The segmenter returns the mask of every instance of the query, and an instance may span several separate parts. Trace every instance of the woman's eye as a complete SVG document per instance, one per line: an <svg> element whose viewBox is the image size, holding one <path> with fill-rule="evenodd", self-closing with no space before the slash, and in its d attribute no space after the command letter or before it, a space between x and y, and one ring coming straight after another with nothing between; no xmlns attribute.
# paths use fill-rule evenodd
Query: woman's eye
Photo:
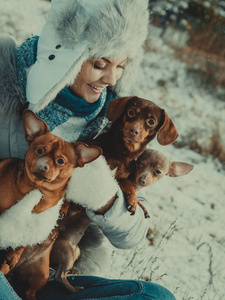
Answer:
<svg viewBox="0 0 225 300"><path fill-rule="evenodd" d="M59 158L59 160L58 158L56 162L58 163L56 164L63 165L65 164L65 162L63 158Z"/></svg>
<svg viewBox="0 0 225 300"><path fill-rule="evenodd" d="M130 117L134 117L136 115L136 111L134 109L130 109L128 112L128 116Z"/></svg>
<svg viewBox="0 0 225 300"><path fill-rule="evenodd" d="M116 66L120 69L124 70L125 68L125 66L121 65Z"/></svg>
<svg viewBox="0 0 225 300"><path fill-rule="evenodd" d="M155 124L155 120L152 118L151 117L148 121L148 123L150 126L154 126Z"/></svg>
<svg viewBox="0 0 225 300"><path fill-rule="evenodd" d="M43 155L44 153L44 149L42 148L37 148L35 151L36 154L39 155Z"/></svg>
<svg viewBox="0 0 225 300"><path fill-rule="evenodd" d="M94 67L95 69L104 70L105 66L100 66L96 64L94 64Z"/></svg>

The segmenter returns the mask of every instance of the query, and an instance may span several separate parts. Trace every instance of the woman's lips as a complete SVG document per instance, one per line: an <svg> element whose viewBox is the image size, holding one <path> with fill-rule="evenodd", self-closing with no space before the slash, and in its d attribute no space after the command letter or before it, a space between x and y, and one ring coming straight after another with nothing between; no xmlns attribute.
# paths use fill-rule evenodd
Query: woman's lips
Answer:
<svg viewBox="0 0 225 300"><path fill-rule="evenodd" d="M91 87L92 91L98 94L99 94L103 91L104 87L100 87L92 85L88 83L89 86Z"/></svg>

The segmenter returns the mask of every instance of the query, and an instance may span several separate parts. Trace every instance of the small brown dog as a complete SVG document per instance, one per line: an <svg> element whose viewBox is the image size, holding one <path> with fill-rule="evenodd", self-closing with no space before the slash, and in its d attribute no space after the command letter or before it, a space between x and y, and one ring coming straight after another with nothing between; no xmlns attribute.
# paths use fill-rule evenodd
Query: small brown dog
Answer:
<svg viewBox="0 0 225 300"><path fill-rule="evenodd" d="M147 149L138 157L136 161L133 162L132 170L130 175L128 178L132 183L136 191L140 190L141 188L146 187L153 184L164 177L166 175L171 177L175 177L182 176L189 173L194 167L193 165L188 163L171 161L162 153L158 151L150 149ZM147 218L148 213L144 206L138 201L138 203L144 211Z"/></svg>
<svg viewBox="0 0 225 300"><path fill-rule="evenodd" d="M35 189L39 189L43 195L42 199L32 210L33 213L39 213L57 204L60 199L65 195L67 184L73 172L76 167L81 167L97 158L101 155L102 151L99 147L90 147L83 143L69 143L51 133L46 123L40 119L30 110L24 110L23 121L26 139L30 145L24 160L14 158L6 159L0 162L0 177L1 187L0 212L1 213L10 208L31 191ZM10 269L14 267L19 260L21 255L26 247L21 247L17 249L8 251L0 269L4 275L8 273Z"/></svg>
<svg viewBox="0 0 225 300"><path fill-rule="evenodd" d="M84 208L77 206L76 204L71 203L66 219L65 224L63 228L53 246L50 257L50 264L56 271L55 280L63 284L69 291L73 292L77 291L81 289L80 287L74 287L68 282L67 277L67 273L74 273L73 269L72 269L75 262L80 256L80 250L78 244L83 236L88 226L91 222L87 216Z"/></svg>
<svg viewBox="0 0 225 300"><path fill-rule="evenodd" d="M54 228L49 236L43 243L32 246L27 246L23 252L18 262L14 268L7 274L7 278L14 289L17 293L22 299L31 300L35 300L36 292L46 285L48 280L49 276L50 254L54 243L69 219L65 216L65 218L57 220L57 226ZM62 277L60 281L69 290L74 292L83 289L83 287L72 287L67 280ZM80 220L79 216L82 214L84 209L81 207L73 205L73 218L78 214L78 220ZM69 204L67 201L65 201L60 211L61 215L65 215L67 211ZM75 256L74 261L80 253L78 246L74 252ZM60 258L63 263L64 259L63 253L60 253ZM72 214L68 212L69 216ZM79 235L79 231L77 234Z"/></svg>
<svg viewBox="0 0 225 300"><path fill-rule="evenodd" d="M134 168L129 177L132 182L134 186L136 191L142 188L153 184L164 177L166 175L171 177L175 177L182 176L189 173L194 167L194 165L188 163L171 161L161 152L157 151L158 150L147 149L139 156L135 162Z"/></svg>
<svg viewBox="0 0 225 300"><path fill-rule="evenodd" d="M124 97L115 99L110 102L107 112L108 119L113 122L112 125L108 131L99 135L95 140L87 142L88 144L100 146L102 150L107 162L112 170L116 169L115 176L116 179L120 185L122 191L129 196L127 199L127 207L131 214L135 214L136 207L138 202L134 188L128 177L131 171L132 161L141 155L145 150L148 143L157 135L158 142L162 145L168 145L174 142L178 136L177 131L173 123L164 110L154 103L148 100L133 96L131 97Z"/></svg>

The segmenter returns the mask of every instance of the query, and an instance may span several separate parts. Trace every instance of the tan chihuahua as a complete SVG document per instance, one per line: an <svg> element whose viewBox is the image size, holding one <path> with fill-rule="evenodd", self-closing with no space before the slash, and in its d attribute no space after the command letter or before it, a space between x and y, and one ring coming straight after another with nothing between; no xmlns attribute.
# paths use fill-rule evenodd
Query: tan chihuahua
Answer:
<svg viewBox="0 0 225 300"><path fill-rule="evenodd" d="M194 167L193 165L188 163L182 162L177 162L171 161L162 153L158 151L150 149L146 149L137 159L137 160L133 162L133 169L129 177L130 183L131 181L136 192L137 191L144 187L146 187L153 184L164 177L166 175L171 177L175 177L182 176L190 172ZM148 213L144 206L138 201L138 205L142 208L145 214L145 217L149 217Z"/></svg>
<svg viewBox="0 0 225 300"><path fill-rule="evenodd" d="M171 161L161 152L152 149L148 149L143 152L143 154L138 157L135 163L135 170L131 173L130 179L134 186L136 191L143 187L151 185L161 179L166 175L171 177L175 177L182 176L190 172L194 167L193 165L188 163Z"/></svg>
<svg viewBox="0 0 225 300"><path fill-rule="evenodd" d="M0 178L1 186L0 209L0 214L11 207L15 204L31 191L35 189L39 189L43 195L42 199L32 210L33 213L39 213L56 205L64 196L66 192L67 184L73 172L76 167L82 167L86 164L94 160L100 156L103 151L97 147L90 147L83 143L76 142L72 143L67 142L51 133L46 123L40 119L30 110L25 110L23 116L23 122L25 133L25 138L29 144L29 148L25 156L25 160L14 158L6 159L0 162ZM8 273L10 269L14 267L18 261L25 248L21 247L15 250L11 250L7 252L5 259L0 269L4 275Z"/></svg>

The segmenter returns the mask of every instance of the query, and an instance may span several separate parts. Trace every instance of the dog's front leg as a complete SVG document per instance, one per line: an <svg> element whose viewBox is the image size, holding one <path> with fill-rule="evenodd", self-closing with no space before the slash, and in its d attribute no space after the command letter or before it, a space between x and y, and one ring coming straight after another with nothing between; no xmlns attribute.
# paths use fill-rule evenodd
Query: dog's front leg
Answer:
<svg viewBox="0 0 225 300"><path fill-rule="evenodd" d="M18 262L22 254L26 247L20 247L15 250L11 250L8 252L7 253L5 258L1 266L0 271L5 275L7 275L10 270L15 267L15 266Z"/></svg>
<svg viewBox="0 0 225 300"><path fill-rule="evenodd" d="M144 212L145 218L149 218L149 216L148 212L144 206L138 201L136 194L135 189L132 183L129 179L127 179L120 182L119 185L123 193L125 194L127 206L128 211L131 212L131 215L134 215L136 210L137 205L139 205Z"/></svg>

